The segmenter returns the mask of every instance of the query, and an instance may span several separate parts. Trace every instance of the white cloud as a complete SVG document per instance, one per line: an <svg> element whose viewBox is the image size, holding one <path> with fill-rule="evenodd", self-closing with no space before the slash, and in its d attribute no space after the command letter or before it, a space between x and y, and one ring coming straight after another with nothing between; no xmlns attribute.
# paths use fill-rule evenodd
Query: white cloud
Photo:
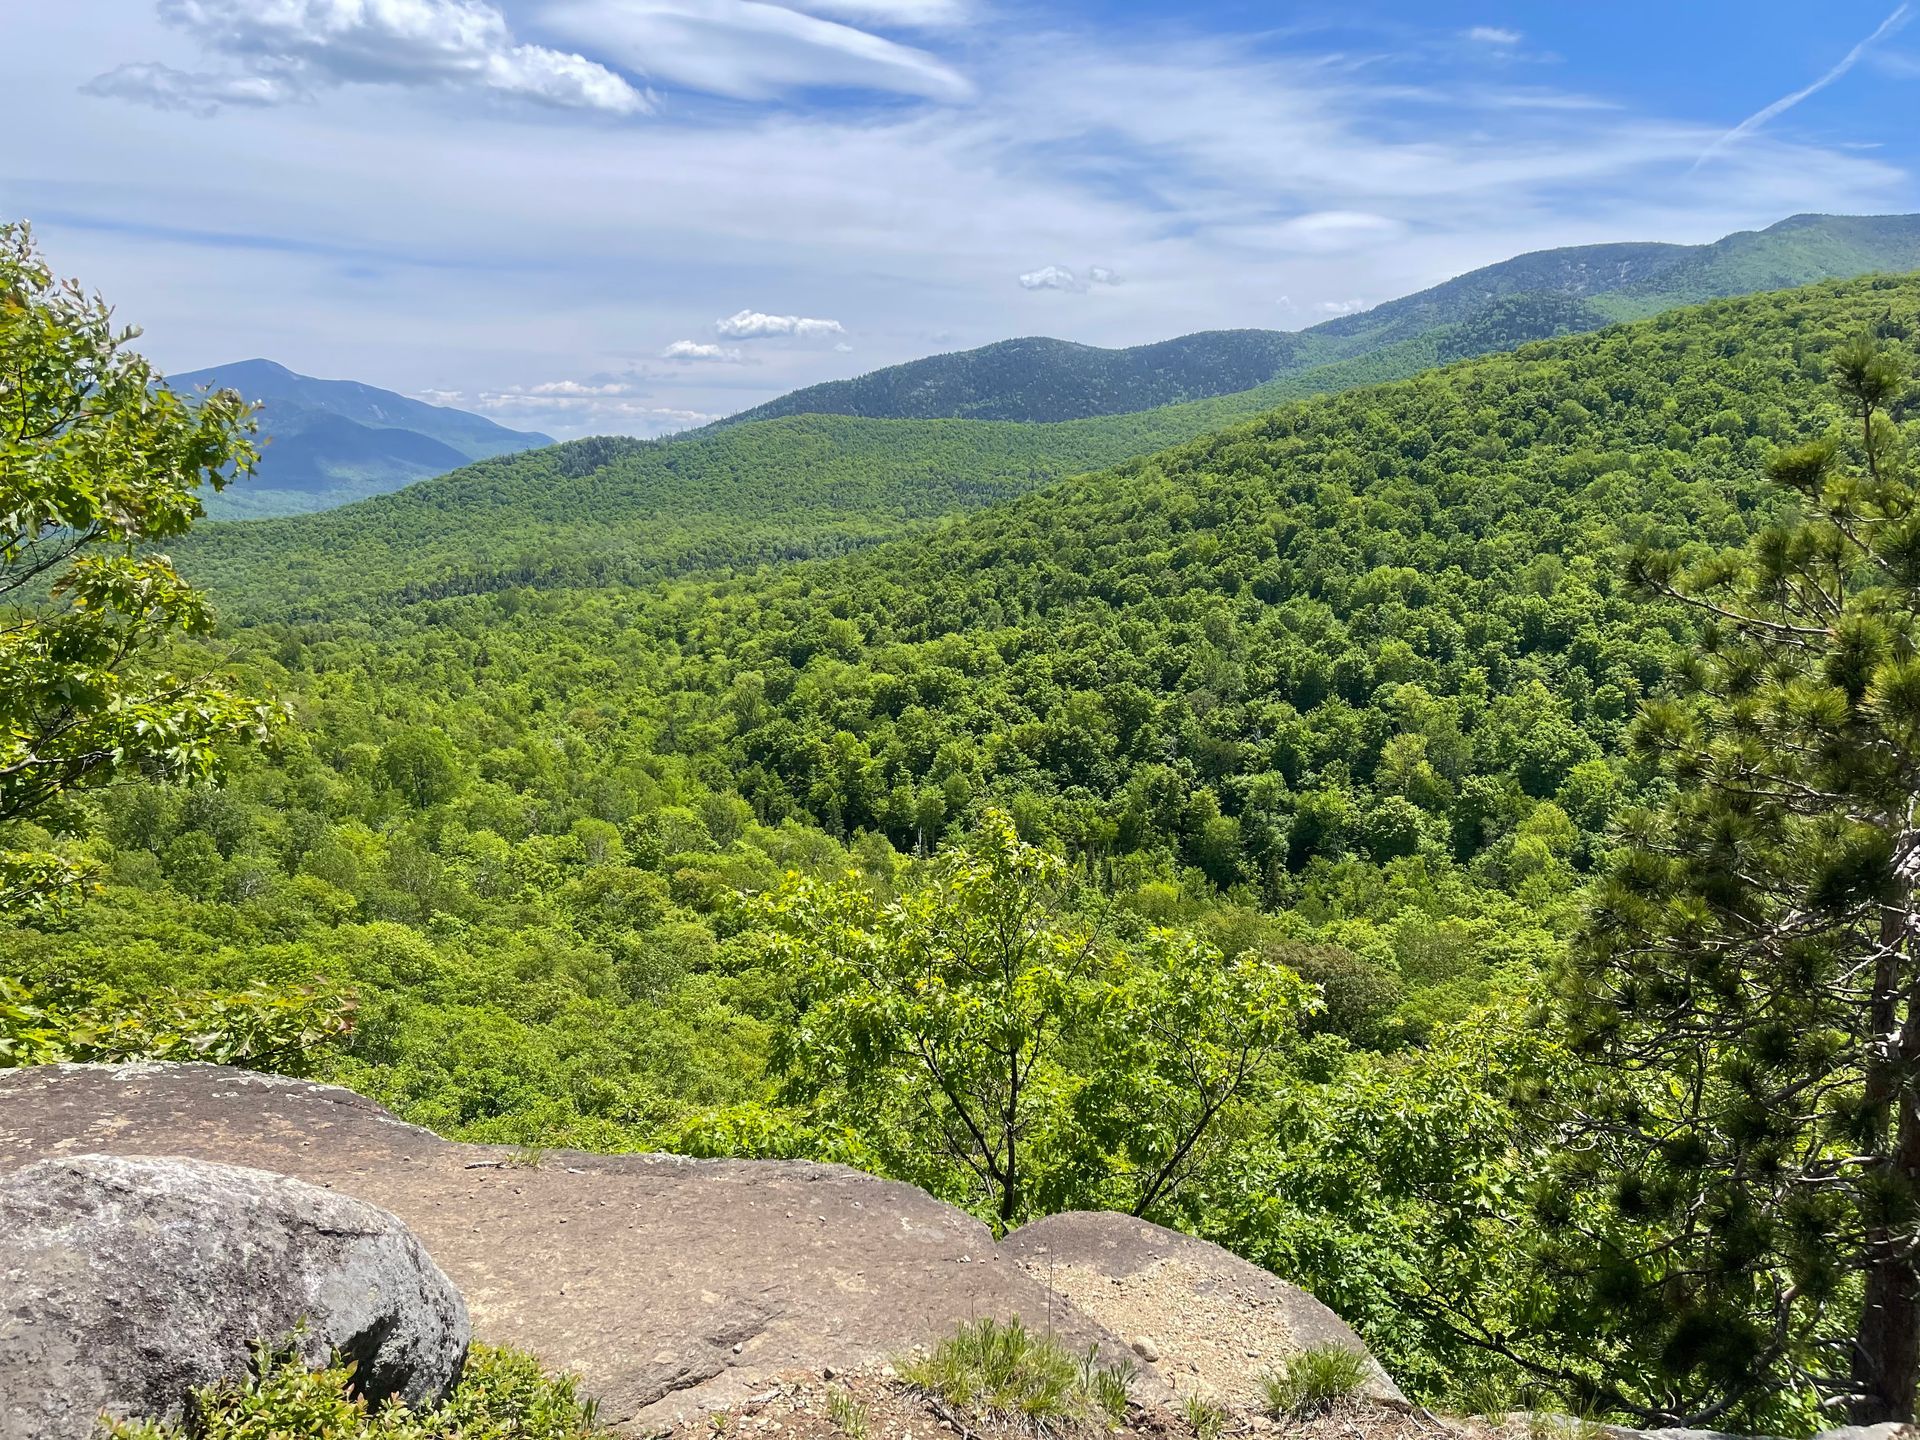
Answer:
<svg viewBox="0 0 1920 1440"><path fill-rule="evenodd" d="M934 55L863 30L763 0L557 0L539 12L545 27L610 54L636 71L676 85L737 99L769 100L794 91L814 89L870 90L956 103L972 97L975 87L958 71ZM876 8L904 11L914 7L822 6L840 12L862 7L870 16Z"/></svg>
<svg viewBox="0 0 1920 1440"><path fill-rule="evenodd" d="M678 363L689 364L709 363L724 364L742 364L745 358L740 349L683 339L673 342L662 351L660 358Z"/></svg>
<svg viewBox="0 0 1920 1440"><path fill-rule="evenodd" d="M573 398L599 397L629 394L631 388L622 382L611 382L599 384L587 384L572 380L559 380L535 384L522 393L533 396L549 396Z"/></svg>
<svg viewBox="0 0 1920 1440"><path fill-rule="evenodd" d="M1509 28L1483 25L1473 27L1464 32L1465 38L1476 43L1502 48L1508 48L1518 45L1523 38L1521 32Z"/></svg>
<svg viewBox="0 0 1920 1440"><path fill-rule="evenodd" d="M723 337L734 339L753 339L783 336L799 338L815 338L846 333L844 327L838 320L787 315L775 315L743 309L733 315L715 322L715 332Z"/></svg>
<svg viewBox="0 0 1920 1440"><path fill-rule="evenodd" d="M843 342L836 344L833 348L836 353L845 354L850 354L854 352L854 347L849 344Z"/></svg>
<svg viewBox="0 0 1920 1440"><path fill-rule="evenodd" d="M609 68L578 55L516 41L500 11L482 0L158 0L158 17L240 68L226 75L183 72L164 65L136 62L102 74L83 87L89 92L206 114L227 104L269 105L309 96L316 90L348 84L451 87L528 100L549 106L630 115L651 109L651 99Z"/></svg>
<svg viewBox="0 0 1920 1440"><path fill-rule="evenodd" d="M1048 265L1017 276L1020 287L1030 290L1053 290L1076 292L1086 288L1071 269L1056 265Z"/></svg>
<svg viewBox="0 0 1920 1440"><path fill-rule="evenodd" d="M1368 302L1358 299L1322 301L1314 308L1321 314L1330 317L1337 317L1360 312L1369 308Z"/></svg>
<svg viewBox="0 0 1920 1440"><path fill-rule="evenodd" d="M1031 291L1053 290L1071 293L1083 293L1093 286L1116 286L1122 283L1119 274L1109 267L1097 265L1089 267L1083 276L1071 268L1058 265L1046 265L1036 270L1020 274L1017 278L1020 287Z"/></svg>

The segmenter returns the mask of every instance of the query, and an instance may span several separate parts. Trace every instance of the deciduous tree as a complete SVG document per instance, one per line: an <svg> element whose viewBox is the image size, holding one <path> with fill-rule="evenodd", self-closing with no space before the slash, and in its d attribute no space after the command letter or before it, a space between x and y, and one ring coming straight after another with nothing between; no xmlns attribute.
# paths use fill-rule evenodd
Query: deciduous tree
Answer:
<svg viewBox="0 0 1920 1440"><path fill-rule="evenodd" d="M231 391L187 400L160 386L150 365L127 347L138 331L117 327L105 302L53 276L24 225L0 225L0 825L47 811L65 795L135 773L171 780L212 774L223 743L265 740L276 722L277 709L217 681L138 664L176 634L205 634L213 624L207 601L149 544L182 535L200 514L199 487L221 488L253 463L251 412ZM0 915L56 905L72 894L80 872L55 854L9 850L0 837Z"/></svg>

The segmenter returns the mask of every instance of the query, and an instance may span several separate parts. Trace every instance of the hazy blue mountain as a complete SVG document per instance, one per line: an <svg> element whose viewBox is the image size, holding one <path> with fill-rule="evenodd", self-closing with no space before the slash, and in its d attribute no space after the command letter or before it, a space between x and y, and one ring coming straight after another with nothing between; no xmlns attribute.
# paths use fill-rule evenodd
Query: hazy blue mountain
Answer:
<svg viewBox="0 0 1920 1440"><path fill-rule="evenodd" d="M856 378L810 386L731 417L724 424L812 412L893 419L965 418L1053 422L1122 413L1241 392L1321 366L1359 360L1397 346L1423 357L1454 359L1647 315L1673 306L1878 272L1920 269L1920 215L1861 217L1800 215L1756 232L1741 232L1701 246L1642 242L1608 243L1529 253L1473 271L1423 291L1297 332L1262 330L1210 331L1132 348L1108 349L1045 338L1021 338L893 366ZM1395 364L1376 379L1413 372Z"/></svg>
<svg viewBox="0 0 1920 1440"><path fill-rule="evenodd" d="M478 415L430 404L359 382L308 378L262 358L173 375L168 383L183 394L201 388L231 388L261 405L262 460L251 479L208 501L209 514L219 518L279 515L319 510L393 491L477 460L550 445L548 435L510 430Z"/></svg>

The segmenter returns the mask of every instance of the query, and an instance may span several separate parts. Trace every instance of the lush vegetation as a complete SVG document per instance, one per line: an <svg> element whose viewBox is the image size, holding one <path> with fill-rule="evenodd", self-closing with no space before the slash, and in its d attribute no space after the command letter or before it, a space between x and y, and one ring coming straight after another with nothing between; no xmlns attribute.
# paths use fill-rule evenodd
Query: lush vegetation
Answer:
<svg viewBox="0 0 1920 1440"><path fill-rule="evenodd" d="M1136 347L1108 349L1042 337L1016 339L896 365L853 379L823 383L797 390L721 422L725 426L793 415L843 415L888 419L962 418L1049 423L1141 411L1251 389L1319 359L1337 358L1308 333L1248 329L1203 332Z"/></svg>
<svg viewBox="0 0 1920 1440"><path fill-rule="evenodd" d="M107 1440L267 1440L271 1437L298 1437L302 1440L598 1440L610 1433L597 1423L593 1403L579 1396L572 1378L547 1376L530 1354L475 1345L453 1392L440 1404L417 1411L396 1400L373 1412L354 1390L351 1366L338 1365L309 1372L292 1352L261 1349L255 1374L245 1382L211 1386L195 1392L184 1426L142 1421L116 1423L103 1428Z"/></svg>
<svg viewBox="0 0 1920 1440"><path fill-rule="evenodd" d="M242 597L228 637L180 642L180 667L222 662L288 702L297 721L274 754L242 759L221 786L128 785L15 820L10 844L98 870L103 892L59 927L33 918L8 934L0 1026L18 1058L86 1044L139 996L159 1036L196 1024L196 1006L290 1007L290 1058L458 1138L833 1158L909 1178L1005 1227L1056 1207L1122 1206L1212 1237L1304 1284L1351 1319L1410 1390L1494 1410L1525 1400L1787 1433L1812 1427L1822 1402L1887 1400L1833 1358L1863 1332L1863 1286L1910 1204L1883 1145L1896 1101L1856 996L1799 996L1782 978L1844 975L1887 892L1891 814L1905 714L1883 708L1913 606L1903 551L1834 551L1847 526L1906 534L1903 422L1920 281L1875 279L1733 301L1275 409L1233 429L1038 491L1031 430L969 422L772 421L676 445L585 444L485 466L341 515L215 533L180 560ZM1860 614L1796 670L1749 633L1806 604ZM1721 925L1814 908L1832 924L1722 959L1715 990L1698 964ZM691 571L834 548L936 517L939 474L955 503L1005 501L855 554L718 577ZM433 553L459 564L486 501L494 533L467 571L427 569L376 591L381 556ZM1727 776L1813 788L1840 820L1728 799ZM1734 1385L1724 1361L1791 1289L1788 1323ZM672 494L689 500L650 548L620 538ZM1696 1048L1684 1064L1635 1029L1666 1019ZM1670 1115L1662 1088L1692 1075L1707 1108ZM396 547L445 500L438 552ZM900 435L929 443L914 485L895 472ZM1650 1168L1625 1117L1668 1144ZM1711 558L1759 537L1752 571ZM1905 929L1881 943L1907 980Z"/></svg>

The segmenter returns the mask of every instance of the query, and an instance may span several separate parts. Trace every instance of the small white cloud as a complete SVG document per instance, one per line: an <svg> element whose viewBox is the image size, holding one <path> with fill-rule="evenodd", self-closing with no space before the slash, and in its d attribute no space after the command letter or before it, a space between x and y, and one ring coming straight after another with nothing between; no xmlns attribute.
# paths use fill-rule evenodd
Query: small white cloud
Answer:
<svg viewBox="0 0 1920 1440"><path fill-rule="evenodd" d="M1369 308L1368 302L1360 299L1336 300L1321 302L1314 308L1320 313L1330 317L1336 317L1356 313Z"/></svg>
<svg viewBox="0 0 1920 1440"><path fill-rule="evenodd" d="M440 389L425 389L414 392L415 398L437 406L457 406L465 400L464 392L458 390Z"/></svg>
<svg viewBox="0 0 1920 1440"><path fill-rule="evenodd" d="M660 358L677 363L688 364L742 364L745 360L743 353L736 348L688 340L678 340L667 346L661 353Z"/></svg>
<svg viewBox="0 0 1920 1440"><path fill-rule="evenodd" d="M1473 42L1500 48L1509 48L1519 44L1523 38L1522 32L1508 28L1482 25L1473 27L1464 32L1465 38Z"/></svg>
<svg viewBox="0 0 1920 1440"><path fill-rule="evenodd" d="M842 342L836 344L833 348L836 353L847 354L853 353L854 347L846 343Z"/></svg>
<svg viewBox="0 0 1920 1440"><path fill-rule="evenodd" d="M1075 292L1085 289L1084 285L1071 269L1056 265L1049 265L1018 276L1018 283L1027 290L1052 290Z"/></svg>
<svg viewBox="0 0 1920 1440"><path fill-rule="evenodd" d="M159 18L240 67L228 75L189 73L156 64L126 64L88 83L86 92L208 114L228 105L273 105L308 97L317 89L350 84L467 88L558 107L630 115L652 109L652 99L614 71L583 56L517 41L499 9L480 0L158 0Z"/></svg>
<svg viewBox="0 0 1920 1440"><path fill-rule="evenodd" d="M561 380L538 383L523 393L538 396L588 397L621 395L631 393L629 387L619 382L591 384L570 380Z"/></svg>
<svg viewBox="0 0 1920 1440"><path fill-rule="evenodd" d="M802 338L815 338L846 333L838 320L787 315L775 315L744 309L731 316L715 322L715 332L726 339L753 339L783 336Z"/></svg>
<svg viewBox="0 0 1920 1440"><path fill-rule="evenodd" d="M1116 286L1122 283L1120 275L1109 267L1097 265L1090 266L1083 275L1068 267L1059 265L1049 265L1017 276L1018 283L1029 291L1052 290L1070 293L1083 293L1095 286Z"/></svg>

